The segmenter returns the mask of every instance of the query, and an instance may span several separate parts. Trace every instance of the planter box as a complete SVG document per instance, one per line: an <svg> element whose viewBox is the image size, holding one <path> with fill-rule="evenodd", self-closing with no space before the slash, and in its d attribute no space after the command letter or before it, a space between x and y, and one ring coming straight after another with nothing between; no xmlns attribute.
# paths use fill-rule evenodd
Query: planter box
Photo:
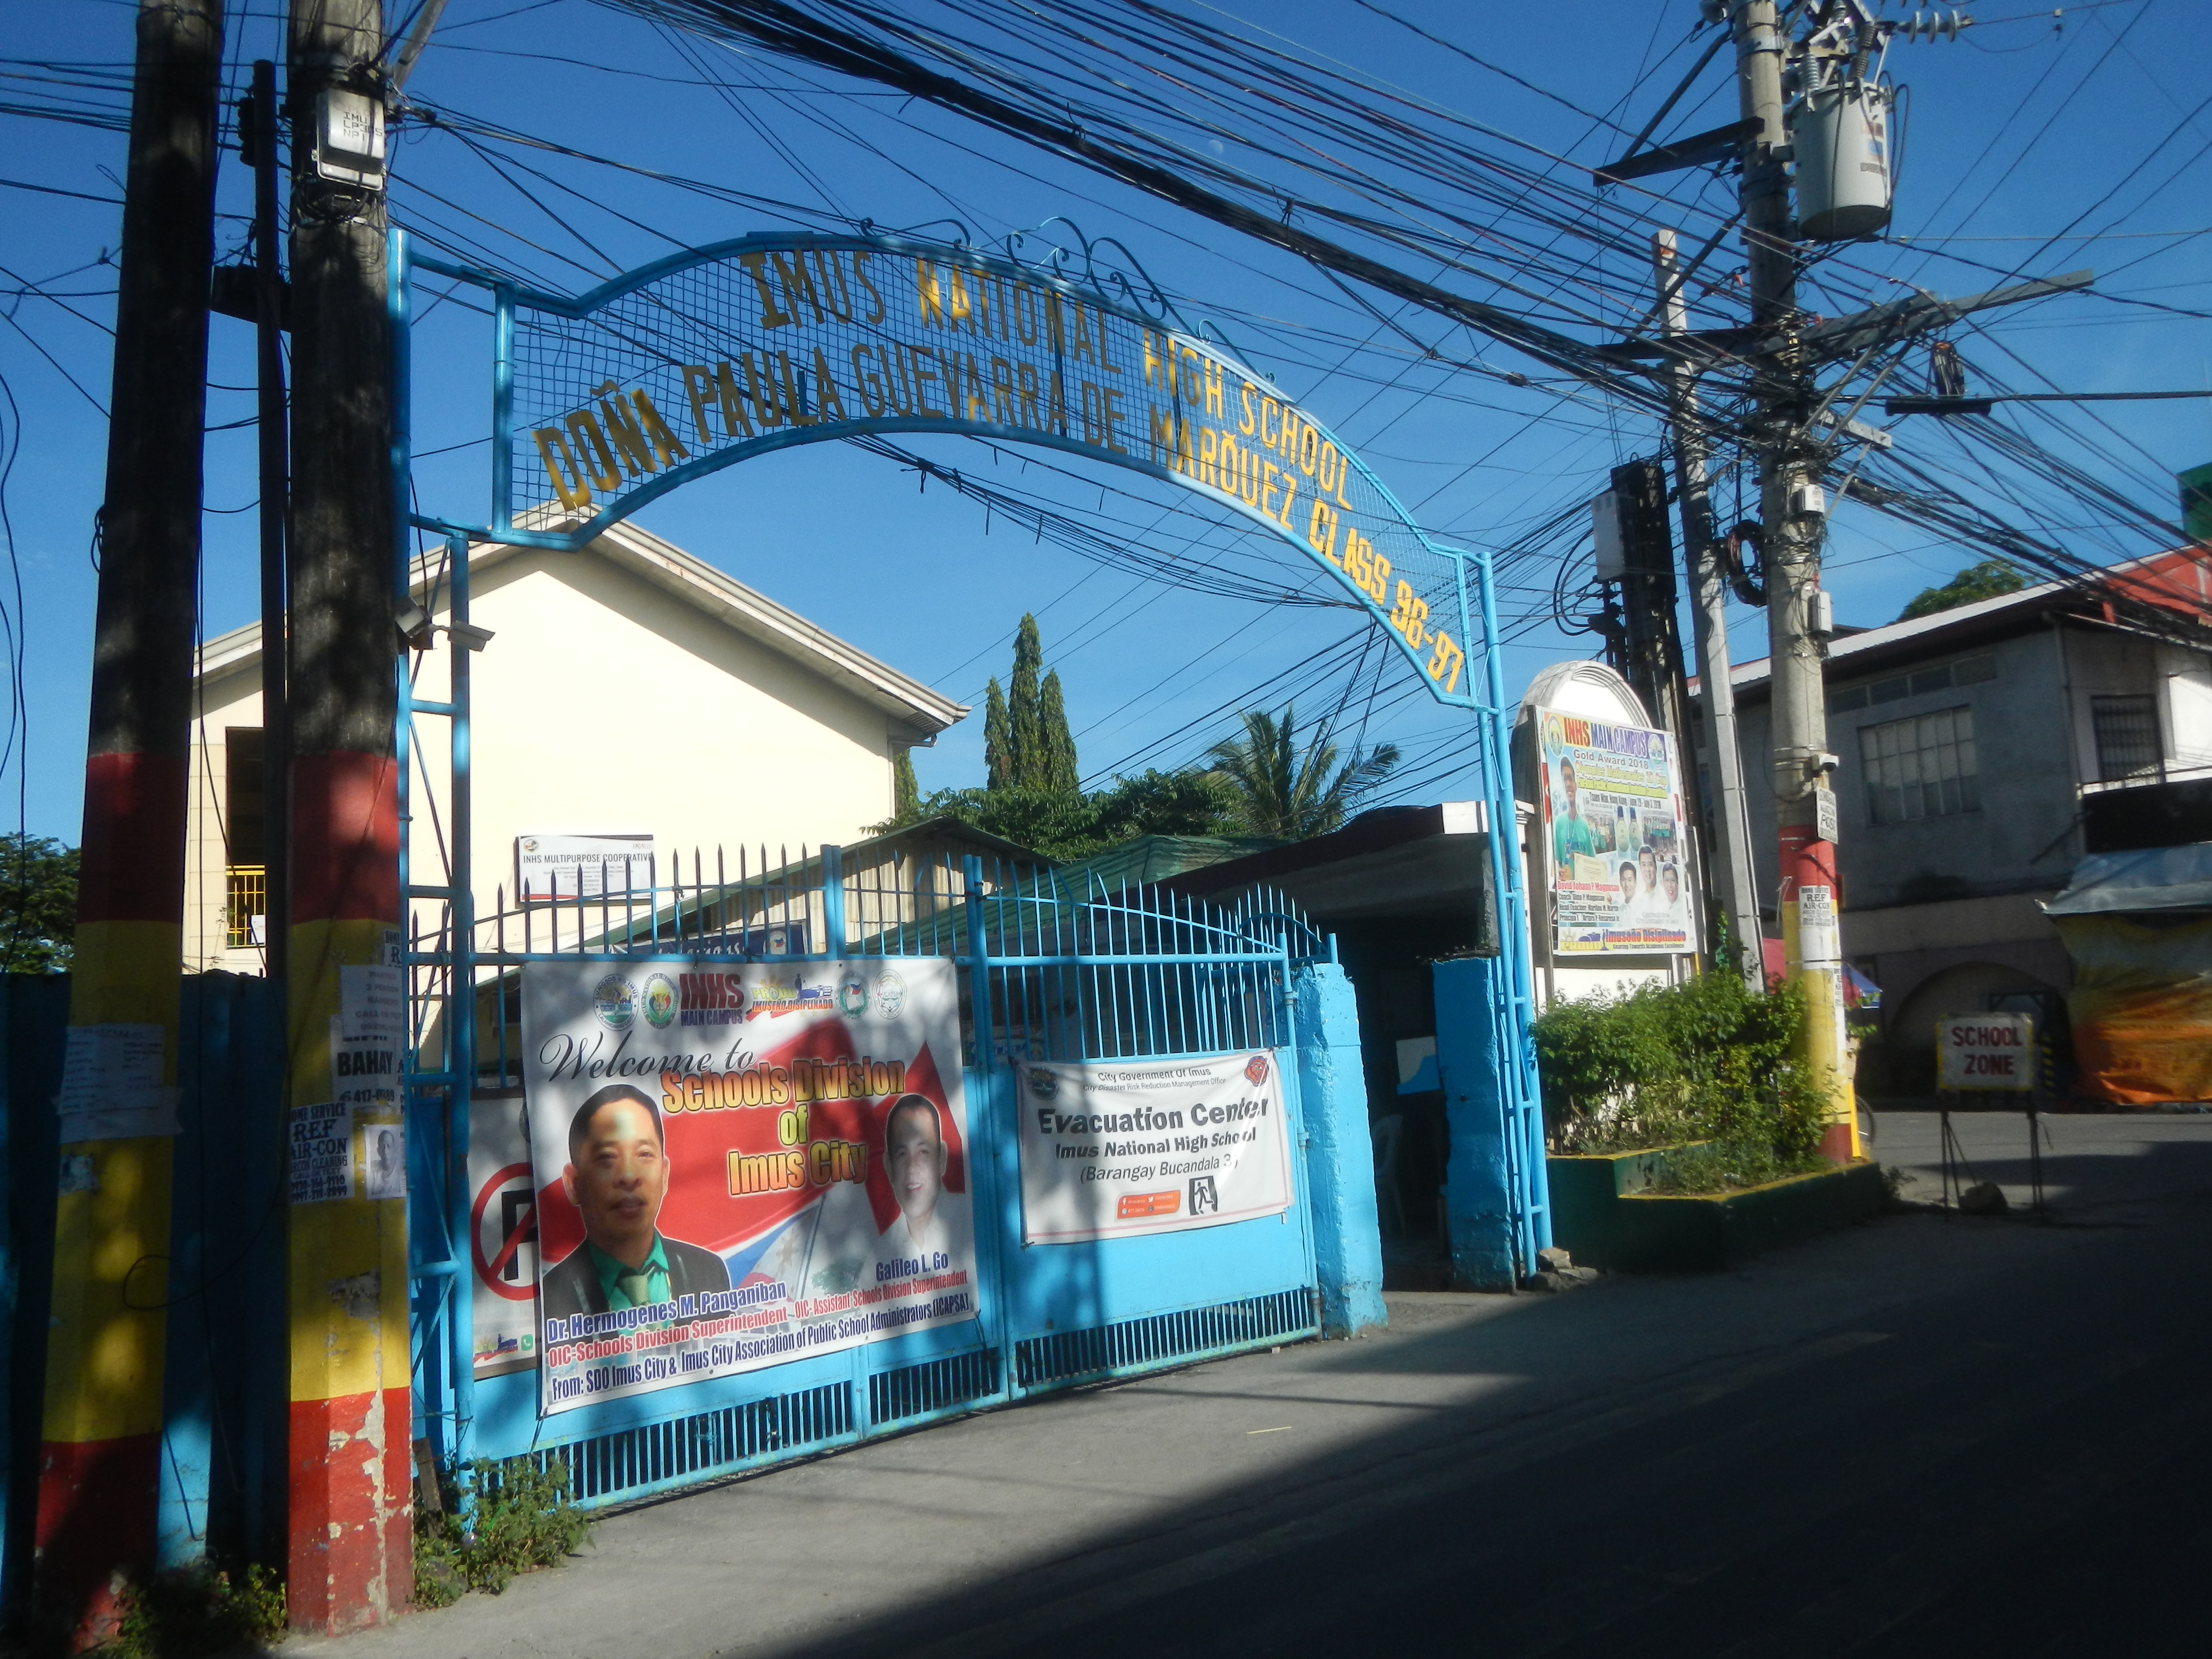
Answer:
<svg viewBox="0 0 2212 1659"><path fill-rule="evenodd" d="M1554 1242L1570 1251L1576 1264L1631 1271L1720 1271L1769 1249L1873 1218L1883 1209L1884 1191L1880 1166L1869 1161L1739 1190L1710 1194L1662 1194L1652 1190L1668 1155L1668 1148L1628 1153L1547 1158Z"/></svg>

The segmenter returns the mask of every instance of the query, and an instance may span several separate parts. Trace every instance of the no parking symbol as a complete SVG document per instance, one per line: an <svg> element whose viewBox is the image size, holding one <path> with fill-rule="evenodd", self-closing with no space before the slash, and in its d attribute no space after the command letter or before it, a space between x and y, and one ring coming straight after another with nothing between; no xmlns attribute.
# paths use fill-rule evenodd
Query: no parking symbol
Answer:
<svg viewBox="0 0 2212 1659"><path fill-rule="evenodd" d="M502 1298L527 1303L536 1297L537 1245L536 1200L529 1164L507 1164L478 1186L472 1205L474 1259L478 1284Z"/></svg>
<svg viewBox="0 0 2212 1659"><path fill-rule="evenodd" d="M538 1363L536 1300L538 1261L536 1194L523 1124L522 1101L516 1096L479 1095L472 1103L469 1161L471 1187L470 1252L473 1268L474 1369L479 1379L533 1367Z"/></svg>

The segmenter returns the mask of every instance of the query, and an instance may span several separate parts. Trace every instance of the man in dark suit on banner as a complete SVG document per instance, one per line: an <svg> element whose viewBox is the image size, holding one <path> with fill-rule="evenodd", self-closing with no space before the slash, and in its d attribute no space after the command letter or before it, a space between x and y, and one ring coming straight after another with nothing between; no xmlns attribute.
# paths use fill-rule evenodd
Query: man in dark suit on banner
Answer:
<svg viewBox="0 0 2212 1659"><path fill-rule="evenodd" d="M544 1274L541 1284L542 1316L547 1319L612 1312L731 1288L726 1264L711 1250L663 1237L656 1224L667 1191L670 1167L659 1109L645 1092L627 1085L613 1085L592 1093L579 1108L568 1127L568 1161L562 1174L563 1190L584 1218L586 1241Z"/></svg>

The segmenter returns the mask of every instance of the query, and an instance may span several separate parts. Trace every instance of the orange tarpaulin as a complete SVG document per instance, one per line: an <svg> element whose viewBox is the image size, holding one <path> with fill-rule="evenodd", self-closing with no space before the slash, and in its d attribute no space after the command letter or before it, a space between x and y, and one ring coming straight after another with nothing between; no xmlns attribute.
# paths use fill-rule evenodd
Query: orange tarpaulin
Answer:
<svg viewBox="0 0 2212 1659"><path fill-rule="evenodd" d="M2212 921L2193 919L2162 926L2107 915L2053 917L2075 968L2068 1002L2081 1095L2127 1106L2212 1100Z"/></svg>

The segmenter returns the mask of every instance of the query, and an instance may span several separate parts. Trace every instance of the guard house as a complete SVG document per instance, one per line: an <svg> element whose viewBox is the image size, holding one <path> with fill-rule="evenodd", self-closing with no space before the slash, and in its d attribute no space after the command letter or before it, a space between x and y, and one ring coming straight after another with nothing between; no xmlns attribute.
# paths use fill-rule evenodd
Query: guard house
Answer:
<svg viewBox="0 0 2212 1659"><path fill-rule="evenodd" d="M471 626L489 635L472 657L472 860L480 906L516 888L517 841L540 836L636 836L665 881L672 857L702 854L711 879L717 849L781 865L823 843L854 843L894 815L894 762L901 749L928 745L969 709L633 523L623 522L575 554L501 545L477 548L470 556ZM186 967L259 974L263 876L261 631L253 623L206 642L198 666L187 830L185 951ZM444 720L423 720L416 737L422 750L411 781L416 858L441 845L449 826ZM441 628L449 617L435 552L416 568L415 599ZM421 665L419 695L442 697L453 637L441 630Z"/></svg>

